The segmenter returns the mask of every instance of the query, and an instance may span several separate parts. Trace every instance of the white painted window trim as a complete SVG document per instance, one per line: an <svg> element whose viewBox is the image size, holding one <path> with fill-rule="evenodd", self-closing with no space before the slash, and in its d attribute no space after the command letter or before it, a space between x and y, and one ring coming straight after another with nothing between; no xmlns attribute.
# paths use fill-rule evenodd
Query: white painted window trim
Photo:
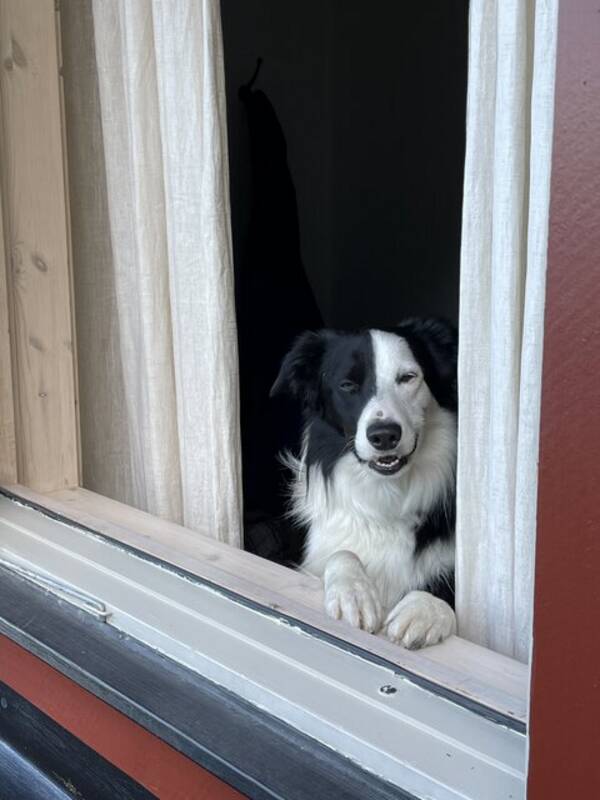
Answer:
<svg viewBox="0 0 600 800"><path fill-rule="evenodd" d="M229 594L171 564L162 562L99 535L60 521L5 497L0 497L0 558L2 565L87 610L95 616L215 682L358 763L362 767L418 796L447 800L462 798L507 800L525 798L526 735L448 698L430 683L426 684L390 663L377 662L337 644L293 620Z"/></svg>

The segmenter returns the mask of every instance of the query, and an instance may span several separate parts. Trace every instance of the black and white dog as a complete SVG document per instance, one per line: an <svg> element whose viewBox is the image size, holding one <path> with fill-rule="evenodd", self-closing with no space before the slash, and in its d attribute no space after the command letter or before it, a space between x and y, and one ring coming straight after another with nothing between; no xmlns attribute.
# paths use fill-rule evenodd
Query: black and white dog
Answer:
<svg viewBox="0 0 600 800"><path fill-rule="evenodd" d="M303 404L305 418L304 443L300 458L286 457L294 475L292 483L292 514L309 529L301 569L323 578L327 614L374 633L382 629L389 638L409 648L435 644L456 630L453 610L455 474L457 414L456 377L457 338L453 327L441 321L414 319L403 322L392 331L370 330L355 335L326 331L303 333L285 358L271 394L288 391Z"/></svg>

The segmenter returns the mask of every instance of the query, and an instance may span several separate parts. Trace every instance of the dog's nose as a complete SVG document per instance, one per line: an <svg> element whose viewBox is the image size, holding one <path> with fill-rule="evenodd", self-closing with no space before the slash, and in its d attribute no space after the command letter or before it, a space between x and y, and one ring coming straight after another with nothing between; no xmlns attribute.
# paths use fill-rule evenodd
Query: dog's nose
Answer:
<svg viewBox="0 0 600 800"><path fill-rule="evenodd" d="M367 430L367 439L374 448L381 451L386 451L394 449L400 441L402 434L402 430L399 424L391 422L378 422L370 425Z"/></svg>

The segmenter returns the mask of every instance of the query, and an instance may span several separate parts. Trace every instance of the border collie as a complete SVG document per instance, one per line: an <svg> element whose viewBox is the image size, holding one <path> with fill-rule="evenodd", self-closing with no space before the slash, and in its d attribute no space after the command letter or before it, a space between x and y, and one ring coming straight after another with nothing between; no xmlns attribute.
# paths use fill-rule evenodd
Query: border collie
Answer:
<svg viewBox="0 0 600 800"><path fill-rule="evenodd" d="M453 607L456 431L457 423L456 370L457 339L455 329L440 320L411 319L388 331L373 329L353 335L326 330L301 334L285 358L271 394L287 391L303 404L305 426L300 459L287 454L285 461L294 472L291 487L291 513L296 520L309 528L301 569L324 579L325 609L329 615L370 632L384 632L389 639L411 649L437 643L456 631Z"/></svg>

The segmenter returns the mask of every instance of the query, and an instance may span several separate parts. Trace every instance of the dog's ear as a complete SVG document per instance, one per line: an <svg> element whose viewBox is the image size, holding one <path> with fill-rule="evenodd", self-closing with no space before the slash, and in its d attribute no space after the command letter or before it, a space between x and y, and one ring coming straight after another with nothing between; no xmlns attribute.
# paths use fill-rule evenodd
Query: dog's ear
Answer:
<svg viewBox="0 0 600 800"><path fill-rule="evenodd" d="M456 411L457 405L457 366L458 336L456 328L446 320L434 318L409 318L398 324L397 333L406 339L415 357L422 367L427 385L440 405Z"/></svg>
<svg viewBox="0 0 600 800"><path fill-rule="evenodd" d="M321 367L327 338L325 331L315 332L308 331L298 337L284 359L278 376L270 391L272 397L286 392L296 399L301 401L305 408L312 408L316 407L318 399Z"/></svg>

